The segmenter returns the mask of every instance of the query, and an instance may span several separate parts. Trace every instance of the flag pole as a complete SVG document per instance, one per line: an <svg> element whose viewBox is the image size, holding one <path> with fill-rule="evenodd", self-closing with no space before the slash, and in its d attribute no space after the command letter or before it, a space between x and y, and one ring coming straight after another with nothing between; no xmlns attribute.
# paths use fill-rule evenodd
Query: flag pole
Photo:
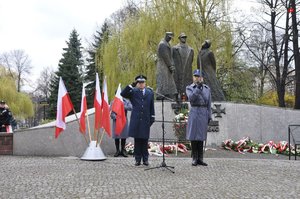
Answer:
<svg viewBox="0 0 300 199"><path fill-rule="evenodd" d="M81 128L78 117L77 116L75 109L73 107L73 111L74 113L79 126ZM80 133L81 134L82 134L85 139L85 140L88 146L88 142L84 134Z"/></svg>
<svg viewBox="0 0 300 199"><path fill-rule="evenodd" d="M96 142L96 146L97 146L99 142L98 143L100 133L100 129L97 130Z"/></svg>
<svg viewBox="0 0 300 199"><path fill-rule="evenodd" d="M100 146L103 138L104 132L105 130L103 128L102 132L99 143L99 147Z"/></svg>
<svg viewBox="0 0 300 199"><path fill-rule="evenodd" d="M91 138L90 127L88 114L86 112L86 118L88 126L88 132L90 140L90 143L92 141Z"/></svg>
<svg viewBox="0 0 300 199"><path fill-rule="evenodd" d="M96 130L94 127L94 140L97 140L97 131L98 131L100 130Z"/></svg>

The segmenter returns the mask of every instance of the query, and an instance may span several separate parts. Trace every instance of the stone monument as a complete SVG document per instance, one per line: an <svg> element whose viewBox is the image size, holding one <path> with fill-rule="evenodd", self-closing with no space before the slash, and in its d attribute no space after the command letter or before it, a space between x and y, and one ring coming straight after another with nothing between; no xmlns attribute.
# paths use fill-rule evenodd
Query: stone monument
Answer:
<svg viewBox="0 0 300 199"><path fill-rule="evenodd" d="M179 95L179 99L184 101L186 86L192 83L193 82L192 75L192 66L194 54L194 52L193 48L192 48L186 44L187 36L185 33L181 33L178 38L180 42L180 43L176 45L172 48L175 71L174 77L177 90Z"/></svg>
<svg viewBox="0 0 300 199"><path fill-rule="evenodd" d="M213 101L225 101L225 97L218 80L217 81L216 74L216 62L215 57L213 53L209 48L210 48L211 44L210 40L205 40L200 51L199 52L197 59L197 68L203 70L205 75L204 77L204 81L211 89L212 102Z"/></svg>
<svg viewBox="0 0 300 199"><path fill-rule="evenodd" d="M171 32L166 32L165 37L160 42L158 46L157 54L158 58L157 62L156 79L156 85L157 89L156 92L161 95L156 96L156 100L160 100L164 97L160 96L162 95L172 99L176 99L177 93L177 91L174 79L174 74L175 70L174 63L172 57L172 49L169 43L173 37L175 35Z"/></svg>

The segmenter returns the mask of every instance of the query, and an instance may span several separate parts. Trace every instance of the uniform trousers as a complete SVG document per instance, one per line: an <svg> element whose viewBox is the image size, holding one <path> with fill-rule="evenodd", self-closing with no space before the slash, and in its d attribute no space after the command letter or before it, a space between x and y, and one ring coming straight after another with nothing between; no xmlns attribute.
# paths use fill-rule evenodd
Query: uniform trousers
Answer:
<svg viewBox="0 0 300 199"><path fill-rule="evenodd" d="M141 162L141 159L143 159L143 163L144 162L148 161L148 155L149 157L148 148L148 139L134 138L134 154L136 162Z"/></svg>

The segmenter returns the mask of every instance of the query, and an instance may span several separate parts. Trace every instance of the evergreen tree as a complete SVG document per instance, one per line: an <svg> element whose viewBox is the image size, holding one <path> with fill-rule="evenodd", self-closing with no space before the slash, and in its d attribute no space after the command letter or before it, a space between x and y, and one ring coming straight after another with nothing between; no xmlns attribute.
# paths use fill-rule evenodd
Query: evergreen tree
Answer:
<svg viewBox="0 0 300 199"><path fill-rule="evenodd" d="M86 75L84 79L86 83L89 83L86 87L87 102L88 108L94 107L93 106L94 95L95 87L95 77L97 72L99 75L99 81L102 82L103 78L103 69L102 62L99 62L98 65L101 65L96 67L96 53L98 48L100 48L103 43L107 42L110 34L108 22L106 20L102 26L100 31L96 31L96 33L94 36L94 41L91 45L91 47L89 51L88 49L89 56L87 59L88 64L86 68Z"/></svg>
<svg viewBox="0 0 300 199"><path fill-rule="evenodd" d="M82 83L82 79L83 75L78 71L82 71L83 63L82 52L82 48L80 40L76 30L74 29L70 35L69 41L67 41L67 48L63 48L64 52L62 57L59 62L59 67L55 74L51 80L50 89L51 94L49 99L50 111L49 115L51 119L56 117L57 96L58 92L59 81L59 77L62 77L75 109L78 113L80 111L81 101Z"/></svg>

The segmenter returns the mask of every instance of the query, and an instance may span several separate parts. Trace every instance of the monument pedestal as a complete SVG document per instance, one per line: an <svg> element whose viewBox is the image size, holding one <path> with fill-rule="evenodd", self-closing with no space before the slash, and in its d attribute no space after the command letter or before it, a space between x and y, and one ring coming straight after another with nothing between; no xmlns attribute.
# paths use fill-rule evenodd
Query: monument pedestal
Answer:
<svg viewBox="0 0 300 199"><path fill-rule="evenodd" d="M9 133L3 132L4 133L0 133L0 155L13 155L13 133Z"/></svg>

